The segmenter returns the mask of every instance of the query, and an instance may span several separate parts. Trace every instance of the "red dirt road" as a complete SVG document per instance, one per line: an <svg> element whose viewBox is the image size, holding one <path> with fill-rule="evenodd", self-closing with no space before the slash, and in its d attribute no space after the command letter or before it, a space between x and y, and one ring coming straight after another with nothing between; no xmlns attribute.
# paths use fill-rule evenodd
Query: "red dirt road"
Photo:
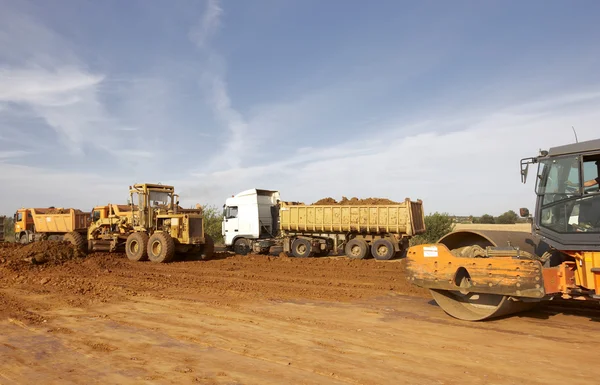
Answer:
<svg viewBox="0 0 600 385"><path fill-rule="evenodd" d="M94 254L84 259L74 259L61 264L39 265L0 262L0 384L53 383L262 384L546 384L550 383L597 384L593 354L600 341L600 313L546 308L491 322L467 323L452 319L432 303L427 293L406 284L402 262L351 261L344 258L298 259L258 256L218 256L216 260L179 262L164 265L131 262L118 255Z"/></svg>

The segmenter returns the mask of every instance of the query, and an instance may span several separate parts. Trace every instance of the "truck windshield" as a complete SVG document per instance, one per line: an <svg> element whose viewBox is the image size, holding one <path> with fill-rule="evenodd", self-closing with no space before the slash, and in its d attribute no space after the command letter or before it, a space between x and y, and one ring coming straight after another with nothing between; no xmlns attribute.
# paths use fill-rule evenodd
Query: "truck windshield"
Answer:
<svg viewBox="0 0 600 385"><path fill-rule="evenodd" d="M584 191L581 180L581 158L576 156L563 157L540 161L536 189L539 199L539 221L541 226L560 233L585 232L600 232L600 196L595 194L590 196L587 187Z"/></svg>

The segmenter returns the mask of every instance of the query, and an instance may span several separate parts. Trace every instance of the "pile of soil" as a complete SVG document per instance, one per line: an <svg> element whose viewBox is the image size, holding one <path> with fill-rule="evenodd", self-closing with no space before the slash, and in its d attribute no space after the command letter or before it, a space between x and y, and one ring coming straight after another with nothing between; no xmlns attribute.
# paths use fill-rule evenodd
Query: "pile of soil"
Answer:
<svg viewBox="0 0 600 385"><path fill-rule="evenodd" d="M44 214L67 214L70 212L70 208L50 208L42 212ZM82 213L82 211L78 209L74 209L74 212L77 213Z"/></svg>
<svg viewBox="0 0 600 385"><path fill-rule="evenodd" d="M0 266L19 268L25 265L37 265L46 264L59 265L67 261L83 257L85 255L69 242L47 241L40 241L24 245L13 243L5 243L0 245Z"/></svg>
<svg viewBox="0 0 600 385"><path fill-rule="evenodd" d="M386 198L369 198L361 199L354 197L350 199L343 196L340 202L337 201L333 198L329 197L321 199L311 205L392 205L401 204L399 203Z"/></svg>

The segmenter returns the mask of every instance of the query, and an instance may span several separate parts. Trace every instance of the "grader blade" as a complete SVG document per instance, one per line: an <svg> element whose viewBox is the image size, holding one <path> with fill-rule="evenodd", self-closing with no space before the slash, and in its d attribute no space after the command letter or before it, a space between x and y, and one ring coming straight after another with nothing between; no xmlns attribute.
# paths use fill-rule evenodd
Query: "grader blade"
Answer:
<svg viewBox="0 0 600 385"><path fill-rule="evenodd" d="M477 321L501 316L529 309L545 296L543 281L542 265L539 261L511 256L499 257L456 257L444 244L412 246L408 251L406 262L408 280L417 286L430 289L433 298L444 311L455 318L471 321Z"/></svg>

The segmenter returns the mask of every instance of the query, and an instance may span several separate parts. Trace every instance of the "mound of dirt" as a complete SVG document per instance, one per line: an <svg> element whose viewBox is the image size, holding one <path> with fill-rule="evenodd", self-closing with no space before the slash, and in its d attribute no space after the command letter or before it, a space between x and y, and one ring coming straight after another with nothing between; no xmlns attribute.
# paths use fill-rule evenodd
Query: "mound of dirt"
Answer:
<svg viewBox="0 0 600 385"><path fill-rule="evenodd" d="M7 243L0 245L0 264L10 268L11 267L18 268L25 265L34 265L47 264L58 265L70 260L82 257L85 255L68 242L46 241L41 241L23 245L13 243L9 244Z"/></svg>
<svg viewBox="0 0 600 385"><path fill-rule="evenodd" d="M369 198L361 199L354 197L350 199L343 196L340 202L337 201L333 198L329 197L321 199L311 205L392 205L401 204L399 203L386 198Z"/></svg>

